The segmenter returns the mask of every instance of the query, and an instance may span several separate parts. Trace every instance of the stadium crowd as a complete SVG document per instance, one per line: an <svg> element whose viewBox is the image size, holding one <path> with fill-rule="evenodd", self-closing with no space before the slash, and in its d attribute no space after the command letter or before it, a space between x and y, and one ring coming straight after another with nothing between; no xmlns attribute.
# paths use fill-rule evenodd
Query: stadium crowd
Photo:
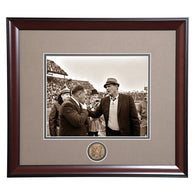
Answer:
<svg viewBox="0 0 195 195"><path fill-rule="evenodd" d="M87 81L73 80L71 79L59 78L48 76L47 77L47 107L50 108L54 102L55 101L56 101L59 94L65 87L68 87L68 84L70 81L72 86L69 88L72 88L77 85L82 85L86 90L87 97L89 97L92 89L95 88Z"/></svg>

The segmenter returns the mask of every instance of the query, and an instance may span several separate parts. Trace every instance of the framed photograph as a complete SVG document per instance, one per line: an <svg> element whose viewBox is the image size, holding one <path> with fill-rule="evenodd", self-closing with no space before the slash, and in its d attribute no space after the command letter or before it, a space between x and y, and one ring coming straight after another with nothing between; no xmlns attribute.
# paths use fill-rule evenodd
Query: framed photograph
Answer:
<svg viewBox="0 0 195 195"><path fill-rule="evenodd" d="M63 176L151 176L188 177L187 157L188 64L188 18L73 18L7 18L7 55L8 79L8 177Z"/></svg>
<svg viewBox="0 0 195 195"><path fill-rule="evenodd" d="M150 74L149 75L150 58L150 54L44 54L45 72L47 76L45 79L45 97L47 104L45 107L45 139L88 139L90 135L94 138L101 137L101 139L106 139L111 136L112 136L112 139L119 139L140 138L138 139L149 138L150 131L147 127L149 122L148 113L150 110L147 104L149 95L148 90ZM105 85L108 79L115 79L120 86L116 85L119 96L118 102L116 101L111 101L114 106L115 103L119 107L117 112L123 112L129 117L131 113L127 110L123 108L123 103L127 109L131 105L124 104L125 97L131 96L134 100L135 108L138 117L130 120L126 119L126 122L122 121L121 117L118 116L119 127L128 123L132 122L131 129L127 131L121 131L119 136L109 135L108 134L107 124L109 120L106 120L107 116L103 109L100 117L94 118L89 114L87 122L89 126L86 132L78 131L74 127L71 133L67 128L65 132L63 126L60 122L65 123L70 113L66 113L65 118L60 112L63 103L61 96L67 96L66 99L75 96L71 93L77 85L84 86L85 94L85 99L84 103L88 108L90 110L95 111L102 104L101 99L109 100L113 92L108 90ZM103 106L110 109L110 103ZM137 128L140 131L136 134ZM121 114L122 117L125 117Z"/></svg>

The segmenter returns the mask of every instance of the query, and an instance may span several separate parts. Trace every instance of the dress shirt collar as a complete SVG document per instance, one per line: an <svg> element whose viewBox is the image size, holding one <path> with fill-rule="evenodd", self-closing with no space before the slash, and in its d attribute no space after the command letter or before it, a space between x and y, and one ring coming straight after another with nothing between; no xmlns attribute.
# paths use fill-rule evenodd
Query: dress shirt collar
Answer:
<svg viewBox="0 0 195 195"><path fill-rule="evenodd" d="M116 94L118 95L114 98L110 96L110 101L111 99L114 103L115 100L118 100L119 94Z"/></svg>
<svg viewBox="0 0 195 195"><path fill-rule="evenodd" d="M72 96L71 97L76 103L80 108L80 103Z"/></svg>

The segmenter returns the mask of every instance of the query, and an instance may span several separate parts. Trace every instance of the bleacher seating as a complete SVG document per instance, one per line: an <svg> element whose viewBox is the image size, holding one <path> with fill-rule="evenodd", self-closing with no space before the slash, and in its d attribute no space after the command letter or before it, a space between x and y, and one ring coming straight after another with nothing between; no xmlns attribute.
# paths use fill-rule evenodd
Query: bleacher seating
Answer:
<svg viewBox="0 0 195 195"><path fill-rule="evenodd" d="M56 100L60 92L65 88L66 88L66 83L68 79L52 77L53 76L47 76L47 107L51 107L52 103ZM77 85L81 85L85 88L87 96L89 96L91 92L92 88L93 90L94 88L88 81L72 80L73 86Z"/></svg>

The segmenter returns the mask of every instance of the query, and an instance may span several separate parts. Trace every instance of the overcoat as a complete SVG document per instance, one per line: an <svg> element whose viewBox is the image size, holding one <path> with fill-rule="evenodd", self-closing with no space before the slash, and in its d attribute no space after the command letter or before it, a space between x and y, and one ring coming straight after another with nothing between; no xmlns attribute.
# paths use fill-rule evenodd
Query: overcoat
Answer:
<svg viewBox="0 0 195 195"><path fill-rule="evenodd" d="M132 96L124 94L119 94L118 105L117 111L118 121L120 132L121 136L139 136L140 134L140 123L138 117L137 112L134 101L132 97ZM106 130L108 126L109 113L110 103L110 97L108 96L101 100L99 107L94 111L88 110L90 116L96 118L100 117L103 113L105 120L106 126Z"/></svg>
<svg viewBox="0 0 195 195"><path fill-rule="evenodd" d="M57 127L59 127L59 115L60 105L57 101L56 103L54 103L51 109L49 116L49 125L50 135L52 136L56 136L57 134Z"/></svg>
<svg viewBox="0 0 195 195"><path fill-rule="evenodd" d="M85 136L87 135L88 127L88 111L84 109L82 109L80 105L80 108L75 101L71 98L67 101L66 101L61 105L60 110L60 136Z"/></svg>

